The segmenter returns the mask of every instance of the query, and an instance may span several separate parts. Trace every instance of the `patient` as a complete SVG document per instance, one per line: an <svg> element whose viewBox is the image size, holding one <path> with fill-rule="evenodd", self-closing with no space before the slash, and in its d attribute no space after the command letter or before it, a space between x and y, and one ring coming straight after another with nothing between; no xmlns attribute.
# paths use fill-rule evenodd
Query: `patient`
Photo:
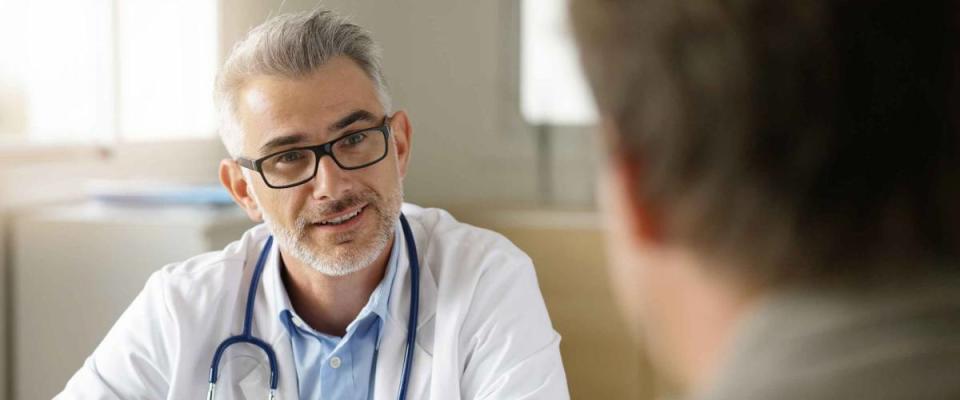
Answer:
<svg viewBox="0 0 960 400"><path fill-rule="evenodd" d="M960 62L957 2L923 2L635 0L573 0L572 13L582 59L602 116L601 134L608 154L602 192L609 217L612 273L625 314L667 378L688 397L702 399L958 399L960 395L960 166L957 114Z"/></svg>

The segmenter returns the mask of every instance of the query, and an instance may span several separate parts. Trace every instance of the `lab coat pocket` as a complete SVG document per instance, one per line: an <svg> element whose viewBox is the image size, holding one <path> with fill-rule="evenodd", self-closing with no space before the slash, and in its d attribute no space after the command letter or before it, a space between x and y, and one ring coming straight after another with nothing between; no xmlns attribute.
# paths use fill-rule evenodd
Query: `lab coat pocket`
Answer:
<svg viewBox="0 0 960 400"><path fill-rule="evenodd" d="M224 360L221 369L220 379L218 379L216 399L234 399L238 400L255 399L259 400L266 399L269 391L269 368L266 361L251 355L237 355Z"/></svg>

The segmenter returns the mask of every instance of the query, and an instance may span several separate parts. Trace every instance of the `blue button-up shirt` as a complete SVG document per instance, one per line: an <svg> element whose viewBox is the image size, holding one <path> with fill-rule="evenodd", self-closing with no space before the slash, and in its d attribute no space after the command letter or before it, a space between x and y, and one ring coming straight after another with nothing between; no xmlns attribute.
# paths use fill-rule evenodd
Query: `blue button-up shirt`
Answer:
<svg viewBox="0 0 960 400"><path fill-rule="evenodd" d="M274 294L283 306L279 318L289 332L297 373L300 399L367 399L371 394L376 364L376 353L379 346L383 324L387 317L389 297L397 269L400 230L398 226L390 256L383 279L372 293L368 302L353 321L347 327L345 336L339 337L319 332L307 325L294 311L283 285Z"/></svg>

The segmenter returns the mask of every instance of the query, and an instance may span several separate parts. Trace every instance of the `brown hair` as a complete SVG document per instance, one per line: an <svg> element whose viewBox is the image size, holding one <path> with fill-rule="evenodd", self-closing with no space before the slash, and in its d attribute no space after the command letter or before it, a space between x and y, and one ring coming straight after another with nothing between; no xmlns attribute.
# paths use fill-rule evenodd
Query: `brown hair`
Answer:
<svg viewBox="0 0 960 400"><path fill-rule="evenodd" d="M954 1L894 2L815 0L777 1L751 0L573 0L571 13L584 67L602 114L618 127L612 151L633 161L639 176L635 190L663 219L662 230L670 240L680 240L741 267L734 275L767 283L836 280L870 281L897 279L929 265L956 265L960 243L960 161L957 136L958 8Z"/></svg>

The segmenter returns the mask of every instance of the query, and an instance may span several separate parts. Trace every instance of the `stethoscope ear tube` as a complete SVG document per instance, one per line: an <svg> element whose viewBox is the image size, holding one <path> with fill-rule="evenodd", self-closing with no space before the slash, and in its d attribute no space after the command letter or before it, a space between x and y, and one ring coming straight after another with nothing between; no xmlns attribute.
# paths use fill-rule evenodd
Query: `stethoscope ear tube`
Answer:
<svg viewBox="0 0 960 400"><path fill-rule="evenodd" d="M420 281L419 276L420 268L416 245L411 229L404 215L401 213L400 218L406 244L409 261L411 277L411 295L409 315L408 319L406 352L404 359L404 364L398 396L398 400L405 400L414 358L414 352L416 340L418 318L419 302L419 285Z"/></svg>

